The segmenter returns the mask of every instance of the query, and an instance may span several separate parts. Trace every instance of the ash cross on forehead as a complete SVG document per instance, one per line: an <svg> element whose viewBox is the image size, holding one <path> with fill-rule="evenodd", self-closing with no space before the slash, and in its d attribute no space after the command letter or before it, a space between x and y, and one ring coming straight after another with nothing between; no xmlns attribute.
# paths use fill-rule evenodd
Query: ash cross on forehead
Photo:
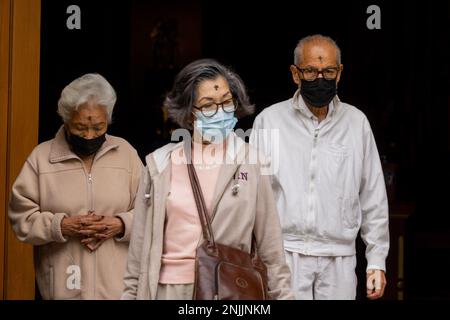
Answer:
<svg viewBox="0 0 450 320"><path fill-rule="evenodd" d="M92 119L92 117L90 116L88 116L88 121L91 121Z"/></svg>
<svg viewBox="0 0 450 320"><path fill-rule="evenodd" d="M323 61L323 57L321 56L318 57L318 58L321 63Z"/></svg>
<svg viewBox="0 0 450 320"><path fill-rule="evenodd" d="M214 87L216 91L220 88L218 87L220 86L216 85Z"/></svg>

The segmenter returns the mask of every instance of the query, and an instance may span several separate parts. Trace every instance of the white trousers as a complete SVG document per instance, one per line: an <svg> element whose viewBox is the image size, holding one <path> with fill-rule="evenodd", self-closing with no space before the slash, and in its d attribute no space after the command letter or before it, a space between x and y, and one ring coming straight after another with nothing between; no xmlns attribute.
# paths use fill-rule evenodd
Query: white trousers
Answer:
<svg viewBox="0 0 450 320"><path fill-rule="evenodd" d="M286 255L287 263L291 271L291 286L296 298L300 300L354 300L356 296L357 279L355 271L356 263L356 256L343 256L331 257L309 256L294 252L286 251Z"/></svg>

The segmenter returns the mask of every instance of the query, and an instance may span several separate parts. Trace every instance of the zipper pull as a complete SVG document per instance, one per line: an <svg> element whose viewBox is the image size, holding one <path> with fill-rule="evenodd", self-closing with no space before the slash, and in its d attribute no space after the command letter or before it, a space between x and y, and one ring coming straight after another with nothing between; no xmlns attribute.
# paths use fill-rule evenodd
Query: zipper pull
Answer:
<svg viewBox="0 0 450 320"><path fill-rule="evenodd" d="M314 137L317 138L318 137L318 133L319 129L315 129L315 132Z"/></svg>

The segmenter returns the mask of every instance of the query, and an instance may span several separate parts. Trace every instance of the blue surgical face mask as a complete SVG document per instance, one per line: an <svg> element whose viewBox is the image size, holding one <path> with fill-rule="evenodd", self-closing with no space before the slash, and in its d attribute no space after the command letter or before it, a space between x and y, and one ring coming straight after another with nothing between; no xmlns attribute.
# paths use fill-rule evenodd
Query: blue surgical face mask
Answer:
<svg viewBox="0 0 450 320"><path fill-rule="evenodd" d="M233 130L237 122L237 118L234 116L234 112L225 112L220 107L216 114L211 117L207 117L201 112L195 112L196 120L196 125L197 129L201 134L203 139L208 141L212 143L219 143L226 139L231 131ZM214 111L210 112L213 113Z"/></svg>

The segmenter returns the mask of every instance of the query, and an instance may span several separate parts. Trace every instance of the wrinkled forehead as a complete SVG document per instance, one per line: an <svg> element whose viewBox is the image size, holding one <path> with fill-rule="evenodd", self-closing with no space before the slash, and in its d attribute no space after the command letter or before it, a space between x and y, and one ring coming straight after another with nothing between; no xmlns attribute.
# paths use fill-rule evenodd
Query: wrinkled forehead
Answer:
<svg viewBox="0 0 450 320"><path fill-rule="evenodd" d="M94 103L87 102L84 104L79 106L78 110L73 112L71 118L69 122L74 123L91 123L106 122L107 118L106 108L104 106Z"/></svg>
<svg viewBox="0 0 450 320"><path fill-rule="evenodd" d="M306 43L303 48L300 62L302 66L310 65L323 67L321 66L337 65L337 49L332 45L324 41L311 41L313 42Z"/></svg>

